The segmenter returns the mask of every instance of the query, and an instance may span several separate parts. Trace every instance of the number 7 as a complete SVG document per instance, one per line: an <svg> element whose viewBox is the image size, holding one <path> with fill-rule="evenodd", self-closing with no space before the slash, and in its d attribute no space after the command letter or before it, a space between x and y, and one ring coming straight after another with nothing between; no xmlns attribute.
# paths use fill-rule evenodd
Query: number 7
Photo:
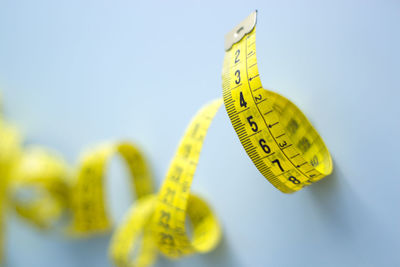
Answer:
<svg viewBox="0 0 400 267"><path fill-rule="evenodd" d="M284 170L281 165L279 160L277 159L276 159L272 161L272 163L276 163L282 172L284 172Z"/></svg>

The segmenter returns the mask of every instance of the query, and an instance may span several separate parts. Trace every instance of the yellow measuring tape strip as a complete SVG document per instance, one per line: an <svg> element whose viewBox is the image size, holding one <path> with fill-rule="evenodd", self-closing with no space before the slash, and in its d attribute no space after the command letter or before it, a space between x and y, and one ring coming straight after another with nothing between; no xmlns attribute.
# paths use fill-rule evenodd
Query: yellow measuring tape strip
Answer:
<svg viewBox="0 0 400 267"><path fill-rule="evenodd" d="M17 131L0 119L0 226L2 231L6 207L12 207L21 216L40 228L50 228L66 210L72 214L72 220L68 228L70 235L86 236L106 232L113 227L108 214L105 193L105 185L107 163L114 154L118 154L125 160L131 179L132 189L137 199L128 212L123 222L116 230L111 242L110 255L117 266L149 266L155 261L159 251L170 258L177 258L194 253L205 253L216 247L221 237L221 228L216 217L205 200L191 193L190 189L199 159L204 139L215 114L223 103L233 126L245 150L257 168L276 188L285 193L295 192L331 173L332 169L331 156L319 135L301 111L291 102L282 96L262 88L257 65L255 39L256 11L225 36L225 54L222 77L223 99L217 99L204 106L191 121L172 160L161 189L155 194L150 168L140 150L130 142L104 143L85 153L75 169L70 168L60 156L44 148L34 147L23 148Z"/></svg>
<svg viewBox="0 0 400 267"><path fill-rule="evenodd" d="M199 158L203 142L209 126L218 109L222 105L222 100L216 100L203 107L192 120L181 141L167 173L164 183L158 195L137 202L127 215L126 220L116 232L111 243L110 254L117 266L147 266L154 261L157 253L155 246L165 255L171 258L178 258L196 252L208 252L216 246L221 236L221 229L215 216L205 201L199 197L190 193L190 188ZM190 221L193 237L189 238L186 226L187 216ZM140 251L132 257L132 250ZM142 243L140 243L139 235L142 235ZM155 241L154 245L148 244Z"/></svg>
<svg viewBox="0 0 400 267"><path fill-rule="evenodd" d="M8 190L10 203L17 213L39 228L47 229L55 225L60 217L68 206L68 201L70 190L67 175L67 165L61 156L49 150L36 146L31 146L24 149L19 159L16 163L11 174L11 180Z"/></svg>
<svg viewBox="0 0 400 267"><path fill-rule="evenodd" d="M12 208L23 218L38 228L47 229L55 225L63 214L67 211L72 214L72 220L69 226L67 233L74 236L86 236L106 232L113 227L106 209L105 196L105 180L107 163L114 154L118 154L125 160L131 179L132 189L140 203L154 193L152 175L148 164L140 150L130 142L110 143L104 143L88 151L84 154L75 170L67 165L61 156L47 149L36 146L23 147L17 130L0 119L0 237L1 242L4 238L4 216L7 208ZM151 236L146 234L146 239L152 242L144 242L146 247L155 245Z"/></svg>
<svg viewBox="0 0 400 267"><path fill-rule="evenodd" d="M321 138L302 112L291 102L282 96L263 88L259 76L256 57L255 37L256 11L226 35L225 44L225 56L222 76L223 88L223 101L232 124L245 150L261 173L277 188L286 194L297 191L331 173L332 169L331 157ZM191 194L190 188L196 168L204 139L210 124L221 104L222 100L215 100L201 109L189 125L179 145L157 198L148 199L145 203L146 207L141 210L140 203L132 210L126 221L117 232L112 245L111 254L118 266L146 266L149 262L141 261L140 264L129 256L139 232L143 230L135 224L134 217L140 218L139 212L146 214L146 220L153 220L150 232L156 240L158 249L170 258L176 258L193 253L211 251L217 244L221 235L221 229L215 216L204 200ZM190 221L192 226L192 238L187 228L187 217ZM121 242L126 245L120 247ZM142 222L138 225L146 224Z"/></svg>
<svg viewBox="0 0 400 267"><path fill-rule="evenodd" d="M212 120L221 104L221 100L215 100L201 109L191 122L187 130L178 147L176 154L171 163L163 185L159 193L158 200L154 217L154 231L158 246L163 253L171 258L175 258L195 252L206 252L214 248L220 239L221 231L216 218L206 203L200 198L190 194L190 188L199 158L205 136ZM193 230L193 237L189 238L186 226L186 219L187 215L190 220Z"/></svg>
<svg viewBox="0 0 400 267"><path fill-rule="evenodd" d="M8 193L8 188L10 180L10 174L15 166L15 162L17 161L20 156L20 137L17 130L9 124L5 123L0 114L0 264L3 257L3 245L5 221L7 208L9 202Z"/></svg>
<svg viewBox="0 0 400 267"><path fill-rule="evenodd" d="M257 65L256 52L255 28L257 12L253 12L249 17L236 27L226 36L225 45L226 52L223 69L223 90L225 107L235 130L244 148L260 172L277 188L285 193L297 191L306 186L321 179L332 172L332 162L331 157L320 136L305 116L292 102L281 96L262 87Z"/></svg>
<svg viewBox="0 0 400 267"><path fill-rule="evenodd" d="M113 144L104 144L86 153L82 159L76 175L76 180L72 188L71 202L71 206L73 217L71 228L72 233L83 235L94 234L104 232L110 230L111 224L106 208L105 195L105 180L106 164L112 155L116 153L122 156L128 166L128 170L131 175L132 192L135 192L138 199L149 194L154 192L152 178L149 167L147 163L139 149L133 145L127 142Z"/></svg>

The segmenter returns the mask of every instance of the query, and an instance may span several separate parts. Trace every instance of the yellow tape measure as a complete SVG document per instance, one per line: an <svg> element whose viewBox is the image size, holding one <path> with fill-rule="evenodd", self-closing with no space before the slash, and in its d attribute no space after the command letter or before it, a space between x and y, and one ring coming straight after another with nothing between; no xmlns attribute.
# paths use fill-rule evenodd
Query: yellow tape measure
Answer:
<svg viewBox="0 0 400 267"><path fill-rule="evenodd" d="M106 210L104 181L107 162L113 154L118 153L125 161L132 179L132 192L135 192L138 199L149 194L154 192L151 173L148 164L139 149L133 145L127 142L113 144L104 144L88 152L82 159L76 175L76 180L72 188L71 201L71 206L73 217L72 223L70 231L74 234L83 235L94 234L108 231L112 225Z"/></svg>
<svg viewBox="0 0 400 267"><path fill-rule="evenodd" d="M332 172L332 161L329 153L321 138L302 112L292 103L284 97L262 88L256 60L255 37L256 12L254 12L227 35L225 45L226 51L222 75L224 104L233 126L247 153L261 173L276 187L283 192L288 193L299 190L305 186L321 179ZM221 104L221 100L215 100L201 109L188 126L169 168L163 185L158 195L157 204L152 203L150 209L154 209L152 230L159 249L169 258L176 258L196 252L207 252L214 248L220 239L221 231L216 218L203 200L190 194L190 188L199 158L204 139L210 124ZM129 266L128 255L132 246L125 246L124 253L118 253L118 242L129 230L129 225L133 225L133 217L138 215L133 211L115 238L112 247L112 255L121 266ZM193 237L189 237L186 221L187 217L191 220Z"/></svg>
<svg viewBox="0 0 400 267"><path fill-rule="evenodd" d="M221 100L215 100L201 109L191 122L182 139L168 171L163 185L159 193L157 206L154 217L154 230L158 246L163 253L171 258L175 258L195 252L206 252L214 248L220 238L220 228L218 222L206 203L201 199L190 194L190 188L199 158L205 136L212 120L221 104ZM187 214L192 224L193 230L193 239L189 238L186 227L186 218Z"/></svg>
<svg viewBox="0 0 400 267"><path fill-rule="evenodd" d="M226 36L225 47L226 51L223 69L223 90L225 107L235 130L244 148L260 172L277 188L285 193L297 191L303 187L321 179L332 172L332 162L330 154L319 135L304 115L295 105L285 98L262 87L258 71L256 55L255 25L257 12L254 12Z"/></svg>
<svg viewBox="0 0 400 267"><path fill-rule="evenodd" d="M3 257L3 244L2 240L4 239L5 215L5 212L9 203L8 193L8 189L10 180L10 174L13 170L17 161L20 156L20 137L16 129L3 121L0 114L0 264Z"/></svg>
<svg viewBox="0 0 400 267"><path fill-rule="evenodd" d="M8 190L10 203L19 215L25 218L36 226L45 229L54 226L62 214L69 204L70 185L67 176L68 171L66 163L61 156L53 152L37 146L30 146L24 150L12 171L10 184Z"/></svg>
<svg viewBox="0 0 400 267"><path fill-rule="evenodd" d="M215 248L221 237L221 229L216 217L205 200L191 193L190 189L199 159L204 139L215 114L223 103L241 143L257 168L275 187L285 193L293 192L321 179L332 172L332 159L320 136L300 110L287 99L262 87L257 66L255 40L256 11L226 35L225 54L222 77L223 99L217 99L204 106L191 121L172 160L159 194L155 194L150 168L140 150L133 144L126 142L102 144L84 154L76 169L71 170L62 158L49 150L37 147L22 148L17 131L0 119L0 226L3 230L4 207L11 206L24 218L42 229L53 225L65 210L69 210L73 217L67 233L84 237L108 231L113 227L106 208L104 181L107 163L113 154L119 154L126 163L137 200L128 212L124 221L117 229L111 241L110 255L117 266L149 266L155 261L159 250L168 257L174 259L194 253L205 253Z"/></svg>

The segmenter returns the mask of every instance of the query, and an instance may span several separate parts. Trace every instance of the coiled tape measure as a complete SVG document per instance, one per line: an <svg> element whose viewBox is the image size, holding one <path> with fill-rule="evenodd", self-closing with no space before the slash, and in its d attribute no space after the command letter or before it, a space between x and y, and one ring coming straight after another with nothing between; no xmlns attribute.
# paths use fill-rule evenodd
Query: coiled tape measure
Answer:
<svg viewBox="0 0 400 267"><path fill-rule="evenodd" d="M40 147L23 148L17 131L1 119L0 124L0 210L0 222L3 227L4 208L8 206L14 207L18 214L42 229L51 227L65 209L72 212L72 222L67 232L73 235L84 236L109 231L112 226L106 207L104 183L107 162L113 154L119 154L127 164L137 200L127 213L124 221L116 230L111 242L110 255L117 266L149 266L154 262L159 250L168 257L174 259L194 253L205 253L215 248L221 237L221 229L216 217L205 200L191 193L190 189L199 159L204 139L215 114L223 103L234 129L247 153L257 168L276 188L285 193L295 192L312 183L321 179L332 172L331 156L319 135L301 111L287 99L262 87L257 66L255 39L257 12L253 13L225 36L225 54L222 77L223 99L214 100L203 107L191 121L172 160L160 191L155 194L149 165L138 147L128 142L110 143L103 144L85 153L76 169L69 168L62 158L55 153ZM187 216L190 220L192 233L188 235ZM25 194L33 190L35 194Z"/></svg>
<svg viewBox="0 0 400 267"><path fill-rule="evenodd" d="M222 77L223 87L223 102L232 124L245 150L258 169L276 188L285 193L294 192L321 179L332 172L332 162L331 157L322 139L305 116L295 105L285 98L262 87L258 72L255 42L255 30L257 11L252 14L225 36L225 54ZM204 139L210 124L222 102L220 98L209 103L198 112L189 125L179 145L157 198L149 198L146 208L155 210L152 219L152 232L156 240L158 249L171 259L196 252L206 252L211 250L217 245L221 235L220 227L216 218L204 200L190 194L190 188L199 158ZM112 246L112 254L122 266L129 266L129 250L127 245L123 254L117 248L119 241L123 240L134 220L135 212L141 212L138 205L137 210L133 209L130 218L117 233ZM186 215L190 218L193 230L193 238L188 237L186 226ZM127 240L125 244L133 244Z"/></svg>
<svg viewBox="0 0 400 267"><path fill-rule="evenodd" d="M223 92L224 104L233 126L244 148L258 169L276 188L285 193L289 193L300 190L301 188L321 179L332 172L332 162L331 157L320 136L305 116L295 105L285 98L262 87L257 66L255 38L256 31L255 27L257 12L254 12L226 36L225 43L225 56L223 70Z"/></svg>

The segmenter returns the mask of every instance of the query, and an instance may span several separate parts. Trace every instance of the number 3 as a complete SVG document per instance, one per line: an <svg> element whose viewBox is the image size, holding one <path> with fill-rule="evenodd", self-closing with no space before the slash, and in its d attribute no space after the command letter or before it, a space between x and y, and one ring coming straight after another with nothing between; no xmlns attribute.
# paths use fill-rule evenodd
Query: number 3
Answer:
<svg viewBox="0 0 400 267"><path fill-rule="evenodd" d="M241 80L240 75L240 70L236 70L235 75L236 77L237 75L237 79L235 81L236 84L240 84Z"/></svg>

